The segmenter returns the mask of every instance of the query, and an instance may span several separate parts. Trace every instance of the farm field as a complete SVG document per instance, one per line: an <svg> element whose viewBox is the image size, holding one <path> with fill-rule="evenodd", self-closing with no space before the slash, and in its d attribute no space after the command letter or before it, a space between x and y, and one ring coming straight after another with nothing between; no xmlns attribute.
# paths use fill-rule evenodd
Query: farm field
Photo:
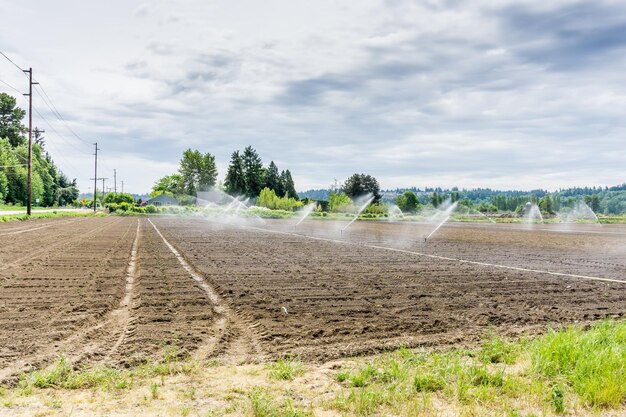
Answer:
<svg viewBox="0 0 626 417"><path fill-rule="evenodd" d="M236 362L270 359L289 354L314 362L406 346L445 346L471 344L478 341L488 327L508 336L545 331L548 325L591 321L606 317L619 318L626 313L626 262L623 251L626 246L626 229L621 225L577 226L572 230L556 230L538 225L534 231L511 225L451 224L425 243L422 237L432 225L367 222L358 222L341 234L339 222L307 221L294 230L293 223L278 221L235 225L198 218L154 218L106 217L94 218L46 219L0 225L0 377L9 381L22 371L49 365L63 352L74 363L126 366L161 357L169 346L175 346L179 355Z"/></svg>
<svg viewBox="0 0 626 417"><path fill-rule="evenodd" d="M476 342L489 326L509 335L545 330L549 323L568 323L622 316L626 310L625 284L465 263L455 259L462 259L570 274L576 274L620 280L626 278L626 262L620 252L625 248L626 234L619 226L601 227L603 234L586 232L586 225L577 233L519 230L509 226L454 225L441 229L440 234L425 244L419 236L433 226L359 222L341 235L337 222L307 221L294 230L293 223L277 221L249 227L233 227L214 222L180 219L157 219L156 223L166 236L203 275L209 277L220 293L254 326L267 353L274 355L293 353L305 358L323 360L402 346L458 344ZM454 259L433 258L425 255L440 255ZM383 247L402 249L407 251L388 250Z"/></svg>

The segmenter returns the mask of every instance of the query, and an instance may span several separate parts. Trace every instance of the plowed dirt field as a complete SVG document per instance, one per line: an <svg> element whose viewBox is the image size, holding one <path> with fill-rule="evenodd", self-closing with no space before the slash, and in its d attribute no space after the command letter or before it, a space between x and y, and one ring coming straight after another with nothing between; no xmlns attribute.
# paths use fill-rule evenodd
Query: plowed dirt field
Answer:
<svg viewBox="0 0 626 417"><path fill-rule="evenodd" d="M423 239L434 227L430 225L401 223L357 222L342 234L343 222L307 220L295 229L293 221L250 222L234 224L214 219L105 217L45 220L0 224L0 380L8 379L27 369L46 366L63 353L77 363L104 363L119 366L161 357L168 346L175 346L180 355L238 361L261 359L291 353L312 361L403 346L438 346L475 342L490 327L506 335L544 331L549 325L596 320L605 317L622 317L626 312L626 227L618 225L535 226L476 224L452 224L442 227L427 243Z"/></svg>

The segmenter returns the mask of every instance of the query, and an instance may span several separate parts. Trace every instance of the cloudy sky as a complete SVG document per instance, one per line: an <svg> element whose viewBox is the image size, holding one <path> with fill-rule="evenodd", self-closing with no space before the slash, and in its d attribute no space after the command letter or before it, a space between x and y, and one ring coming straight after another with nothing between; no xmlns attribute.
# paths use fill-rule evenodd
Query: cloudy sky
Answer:
<svg viewBox="0 0 626 417"><path fill-rule="evenodd" d="M232 151L252 144L266 163L273 159L281 169L291 169L299 190L327 186L336 178L341 181L356 171L375 175L384 188L411 186L442 186L551 189L579 185L613 185L626 181L626 6L623 1L522 1L295 0L84 1L0 1L0 49L22 67L33 67L35 75L66 122L62 124L35 93L35 125L46 130L48 149L61 168L87 192L93 172L93 142L97 140L103 157L101 175L112 178L115 167L128 192L146 192L157 178L175 171L182 151L189 147L215 154L222 180ZM0 80L25 91L25 79L14 66L0 57ZM14 92L0 82L0 91Z"/></svg>

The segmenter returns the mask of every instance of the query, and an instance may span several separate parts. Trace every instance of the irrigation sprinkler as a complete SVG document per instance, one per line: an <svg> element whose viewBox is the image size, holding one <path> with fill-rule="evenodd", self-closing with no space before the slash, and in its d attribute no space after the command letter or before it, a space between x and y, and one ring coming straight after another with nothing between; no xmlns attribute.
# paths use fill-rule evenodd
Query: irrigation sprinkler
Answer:
<svg viewBox="0 0 626 417"><path fill-rule="evenodd" d="M362 212L374 201L375 197L373 196L372 196L361 206L355 216L345 227L341 229L341 233L342 235L344 230L345 230L357 220Z"/></svg>

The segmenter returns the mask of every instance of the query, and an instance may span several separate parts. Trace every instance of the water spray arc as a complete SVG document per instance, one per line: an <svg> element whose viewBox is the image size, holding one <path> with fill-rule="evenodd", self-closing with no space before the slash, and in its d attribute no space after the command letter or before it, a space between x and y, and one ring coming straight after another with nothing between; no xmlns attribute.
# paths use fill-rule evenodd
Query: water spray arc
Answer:
<svg viewBox="0 0 626 417"><path fill-rule="evenodd" d="M404 214L400 208L396 205L394 204L389 207L388 214L389 214L388 221L394 221L398 219L404 219Z"/></svg>
<svg viewBox="0 0 626 417"><path fill-rule="evenodd" d="M524 213L523 222L528 225L532 225L536 223L544 224L544 220L538 205L531 202L527 202L524 208Z"/></svg>
<svg viewBox="0 0 626 417"><path fill-rule="evenodd" d="M579 201L574 207L570 208L566 208L559 212L557 214L561 223L577 223L581 221L588 223L595 224L599 226L601 225L597 216L593 210L583 201Z"/></svg>
<svg viewBox="0 0 626 417"><path fill-rule="evenodd" d="M442 211L434 215L431 219L435 220L439 218L443 217L443 220L439 222L435 228L428 236L424 238L424 242L426 242L449 220L452 214L457 208L458 202L451 203L447 199L442 206L447 208Z"/></svg>
<svg viewBox="0 0 626 417"><path fill-rule="evenodd" d="M265 224L264 220L256 214L250 211L250 198L241 196L232 196L219 190L212 190L210 191L198 192L197 202L206 209L205 216L222 218L226 222L239 221L243 218L251 218Z"/></svg>
<svg viewBox="0 0 626 417"><path fill-rule="evenodd" d="M375 198L374 196L370 196L364 204L360 207L355 216L345 227L341 229L341 234L353 223L357 220L362 212L373 202Z"/></svg>
<svg viewBox="0 0 626 417"><path fill-rule="evenodd" d="M315 209L317 207L317 203L311 203L302 209L300 218L294 226L294 229L298 227Z"/></svg>

